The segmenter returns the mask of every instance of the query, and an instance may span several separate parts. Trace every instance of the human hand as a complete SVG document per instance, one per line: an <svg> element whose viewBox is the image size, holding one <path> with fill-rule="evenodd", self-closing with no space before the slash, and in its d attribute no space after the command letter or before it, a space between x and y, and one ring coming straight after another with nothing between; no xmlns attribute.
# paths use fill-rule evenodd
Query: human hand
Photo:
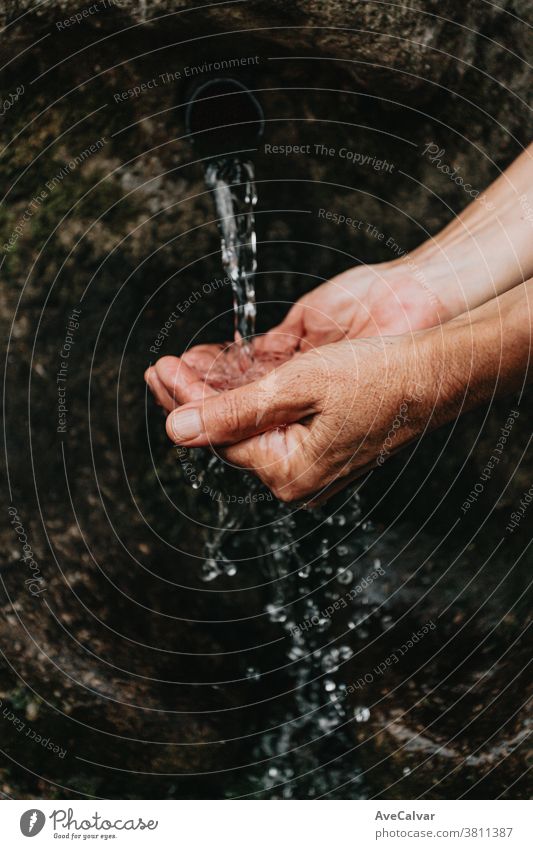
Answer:
<svg viewBox="0 0 533 849"><path fill-rule="evenodd" d="M419 367L419 345L415 345L411 336L378 339L346 340L314 349L291 359L257 381L216 395L204 381L192 381L190 368L179 360L177 369L169 357L157 363L159 378L165 392L184 405L167 418L167 433L174 443L190 447L210 446L230 463L253 471L280 500L287 501L328 497L359 475L381 462L420 433L426 422L426 405L417 375L427 370Z"/></svg>
<svg viewBox="0 0 533 849"><path fill-rule="evenodd" d="M391 262L354 267L340 274L306 294L292 306L284 320L276 327L256 340L256 348L260 353L305 351L311 348L345 339L397 335L434 326L451 317L444 302L427 282L433 277L428 264L406 257ZM436 262L432 258L431 269Z"/></svg>
<svg viewBox="0 0 533 849"><path fill-rule="evenodd" d="M327 497L426 431L448 422L471 408L522 387L533 375L531 347L533 288L532 279L496 299L437 328L401 336L339 341L295 356L257 381L218 394L183 361L166 357L156 363L162 390L182 407L167 417L167 433L174 442L187 446L213 446L227 461L255 472L282 501Z"/></svg>
<svg viewBox="0 0 533 849"><path fill-rule="evenodd" d="M318 287L295 304L280 325L254 341L257 354L271 360L313 347L345 339L406 333L442 324L469 310L473 310L520 284L533 273L533 244L528 210L532 207L533 144L494 183L436 236L429 239L413 251L390 262L352 268ZM199 346L188 351L181 360L193 373L189 375L191 386L202 393L208 388L201 385L209 371L211 388L219 388L228 372L228 359L217 375L221 346ZM165 390L154 369L146 373L160 403L169 411L177 405L176 399ZM165 359L163 371L175 370L179 364Z"/></svg>
<svg viewBox="0 0 533 849"><path fill-rule="evenodd" d="M445 308L424 282L423 265L396 260L389 263L356 267L336 276L301 298L290 310L285 319L268 333L253 340L254 366L252 370L242 371L237 348L231 345L209 344L194 346L180 357L163 357L145 373L145 377L158 403L169 412L182 403L222 389L233 388L263 375L290 357L328 343L368 336L394 335L435 325L448 317Z"/></svg>

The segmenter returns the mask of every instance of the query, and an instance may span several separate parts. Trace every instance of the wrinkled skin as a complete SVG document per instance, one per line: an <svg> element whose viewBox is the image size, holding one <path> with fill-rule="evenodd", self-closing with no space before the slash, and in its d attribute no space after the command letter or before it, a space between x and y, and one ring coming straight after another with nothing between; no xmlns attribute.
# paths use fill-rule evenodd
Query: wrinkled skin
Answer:
<svg viewBox="0 0 533 849"><path fill-rule="evenodd" d="M436 303L420 296L420 287L404 268L393 263L380 266L351 269L316 289L295 304L281 324L255 341L256 372L271 373L244 392L226 393L212 406L213 397L223 388L235 387L249 381L240 372L233 346L201 345L188 350L182 357L164 357L146 372L146 379L159 404L169 413L180 405L201 401L204 421L209 420L208 435L187 444L202 445L223 444L233 440L225 430L238 421L239 441L216 450L230 463L252 470L282 500L291 501L312 496L314 500L328 496L373 465L399 406L406 396L411 397L417 358L412 332L440 322ZM175 431L172 415L166 424L170 439L182 442L181 433ZM413 438L410 427L404 427L394 449ZM383 396L384 377L389 391ZM389 338L403 332L403 337Z"/></svg>

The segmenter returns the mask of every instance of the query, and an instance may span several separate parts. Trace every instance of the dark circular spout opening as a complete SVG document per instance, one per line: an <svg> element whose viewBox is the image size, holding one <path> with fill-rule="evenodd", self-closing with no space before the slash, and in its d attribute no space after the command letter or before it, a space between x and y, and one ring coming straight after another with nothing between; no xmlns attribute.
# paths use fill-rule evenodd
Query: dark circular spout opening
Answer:
<svg viewBox="0 0 533 849"><path fill-rule="evenodd" d="M240 150L256 146L264 131L264 116L262 108L256 96L243 84L233 78L215 78L202 83L193 90L187 103L185 115L186 128L191 137L191 142L202 156L218 157L235 150Z"/></svg>

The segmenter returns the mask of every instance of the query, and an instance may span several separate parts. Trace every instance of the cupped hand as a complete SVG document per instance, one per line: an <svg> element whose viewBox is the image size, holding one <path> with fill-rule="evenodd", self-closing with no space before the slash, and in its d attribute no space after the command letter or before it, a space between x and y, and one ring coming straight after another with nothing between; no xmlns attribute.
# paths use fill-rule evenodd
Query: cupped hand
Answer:
<svg viewBox="0 0 533 849"><path fill-rule="evenodd" d="M147 371L145 377L158 403L169 412L185 401L201 398L218 390L239 385L269 371L290 357L329 343L365 337L396 335L434 326L448 318L445 308L426 284L423 266L406 260L352 268L321 285L297 301L280 324L264 335L253 340L256 373L242 373L234 347L229 345L209 344L194 346L179 358L165 357Z"/></svg>
<svg viewBox="0 0 533 849"><path fill-rule="evenodd" d="M209 446L232 464L252 471L283 501L317 500L330 495L419 435L425 426L427 406L422 385L428 378L425 362L426 342L408 334L400 337L353 340L347 339L310 350L286 361L255 381L236 388L219 392L209 384L209 371L216 366L217 355L211 346L195 352L195 364L206 371L207 382L186 360L166 357L157 362L152 379L159 381L153 391L168 411L174 403L182 404L167 417L167 433L175 444L192 447Z"/></svg>
<svg viewBox="0 0 533 849"><path fill-rule="evenodd" d="M311 291L294 304L283 321L264 336L257 339L257 350L263 352L305 351L311 348L345 339L397 335L434 326L449 318L443 304L429 286L424 266L406 257L389 263L360 266L347 270Z"/></svg>

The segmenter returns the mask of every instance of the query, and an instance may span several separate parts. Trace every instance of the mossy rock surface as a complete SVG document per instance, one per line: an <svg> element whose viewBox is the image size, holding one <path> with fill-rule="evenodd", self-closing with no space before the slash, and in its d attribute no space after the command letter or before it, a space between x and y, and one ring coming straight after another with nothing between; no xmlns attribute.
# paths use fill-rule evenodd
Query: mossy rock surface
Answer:
<svg viewBox="0 0 533 849"><path fill-rule="evenodd" d="M6 196L0 209L1 245L21 230L3 253L0 328L10 347L6 381L6 435L9 463L6 502L15 505L47 588L39 597L28 592L21 551L9 520L1 532L3 666L0 671L2 706L68 751L64 759L23 737L12 722L1 722L4 792L19 798L83 795L143 798L235 795L249 790L245 770L250 746L242 732L269 725L269 710L241 706L257 701L241 646L276 639L275 628L261 620L246 622L268 600L264 589L236 595L229 580L213 593L198 578L204 542L190 511L213 516L213 504L197 501L165 439L161 413L147 402L142 375L154 356L150 349L168 315L221 273L213 208L184 128L183 106L189 85L204 78L203 64L250 57L236 72L260 95L268 122L264 142L254 154L259 192L258 214L260 323L264 330L301 294L352 263L390 260L396 250L408 250L444 226L471 198L423 152L432 143L475 190L483 191L529 142L533 126L527 63L533 59L526 23L533 24L530 3L437 2L250 2L195 12L189 2L121 2L64 28L56 25L79 11L79 4L0 2L5 69L0 80L3 100L23 85L24 91L2 117L0 175ZM460 794L473 784L490 798L512 784L516 795L527 795L524 779L522 688L510 685L525 663L519 635L528 614L521 595L530 569L523 559L508 579L505 573L524 547L526 523L496 550L489 575L495 592L481 614L475 615L476 595L485 588L483 564L502 537L502 529L531 479L522 455L529 436L525 397L503 460L474 507L463 517L459 507L475 484L516 399L499 402L426 439L409 462L400 456L364 486L363 502L378 530L393 523L399 502L411 507L368 555L391 561L417 528L425 528L395 564L382 591L389 616L400 620L413 598L423 598L428 576L440 587L416 616L436 617L443 597L475 617L464 633L478 642L495 629L488 653L495 662L492 679L479 679L488 655L461 663L457 620L448 613L435 640L452 639L451 659L440 653L430 674L413 673L395 698L391 680L377 682L365 696L382 700L369 725L355 724L352 736L361 747L353 762L370 773L354 795L378 794L389 779L377 765L387 754L404 777L392 792L415 798L435 779L433 797ZM228 288L216 288L183 310L160 354L179 352L193 340L229 339L232 321ZM80 310L68 359L66 431L58 432L58 374L72 310ZM310 154L283 156L269 154L265 145L309 144ZM322 208L364 221L359 230L324 220ZM465 703L475 719L471 738L448 742L463 727ZM383 635L377 657L368 649L369 665L394 650ZM505 689L499 709L488 719L491 698ZM452 667L457 670L449 684L430 692ZM339 154L342 148L359 155L359 165ZM454 516L462 520L440 549ZM417 625L407 616L401 634ZM428 570L415 569L427 553ZM442 700L458 706L446 714ZM397 588L412 573L407 590Z"/></svg>

